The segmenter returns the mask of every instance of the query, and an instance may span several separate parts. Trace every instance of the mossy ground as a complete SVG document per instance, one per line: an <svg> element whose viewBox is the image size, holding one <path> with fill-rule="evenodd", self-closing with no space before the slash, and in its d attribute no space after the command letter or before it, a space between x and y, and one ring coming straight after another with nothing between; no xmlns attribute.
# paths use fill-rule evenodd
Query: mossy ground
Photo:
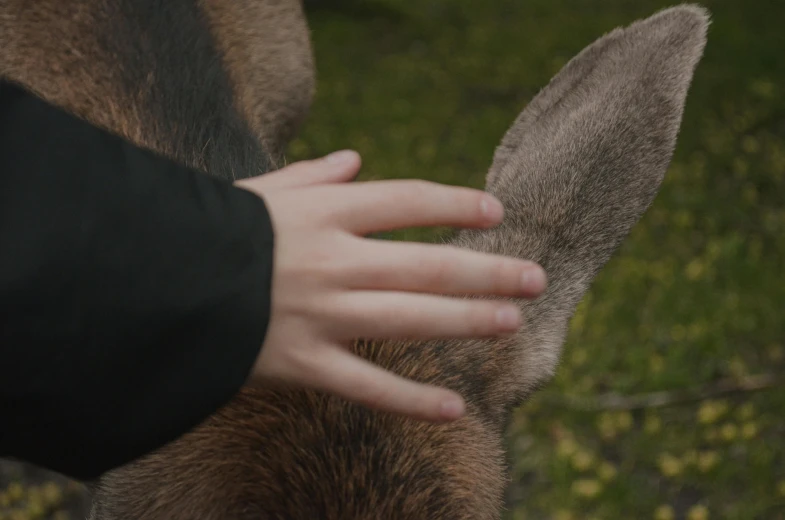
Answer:
<svg viewBox="0 0 785 520"><path fill-rule="evenodd" d="M598 279L578 309L556 378L516 414L508 437L513 475L509 496L508 519L785 519L785 386L755 392L740 392L663 407L645 407L629 411L582 411L571 405L570 396L585 399L607 394L675 393L767 374L777 383L785 380L785 120L785 3L765 0L704 0L713 15L708 45L689 96L676 154L658 199ZM318 65L318 93L307 126L291 147L290 160L314 157L348 146L361 152L365 160L361 179L414 177L481 188L495 145L524 105L568 59L604 32L677 2L658 0L420 0L320 0L309 13ZM434 238L438 231L415 229L392 234L396 238L423 240Z"/></svg>

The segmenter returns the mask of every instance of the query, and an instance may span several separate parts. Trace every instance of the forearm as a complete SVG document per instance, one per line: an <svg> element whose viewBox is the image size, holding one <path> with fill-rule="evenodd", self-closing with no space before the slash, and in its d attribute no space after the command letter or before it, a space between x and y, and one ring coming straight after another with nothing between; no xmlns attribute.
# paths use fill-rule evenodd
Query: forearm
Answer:
<svg viewBox="0 0 785 520"><path fill-rule="evenodd" d="M0 454L22 458L79 478L89 478L155 449L189 430L229 400L246 380L264 340L269 317L273 238L269 216L261 199L226 182L207 177L136 148L28 96L7 95L0 92L0 321Z"/></svg>

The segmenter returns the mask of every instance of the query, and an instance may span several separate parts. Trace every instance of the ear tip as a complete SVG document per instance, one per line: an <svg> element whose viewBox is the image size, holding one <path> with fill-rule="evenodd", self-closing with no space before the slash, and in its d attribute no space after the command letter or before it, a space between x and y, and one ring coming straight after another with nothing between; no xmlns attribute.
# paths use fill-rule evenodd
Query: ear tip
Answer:
<svg viewBox="0 0 785 520"><path fill-rule="evenodd" d="M710 11L699 4L687 3L663 9L648 17L641 19L618 31L614 36L617 42L627 42L622 47L617 47L616 52L626 55L626 67L638 69L641 74L645 73L638 67L651 67L680 72L678 83L689 82L696 67L702 56L706 46L708 29L711 22ZM642 60L642 49L648 58ZM670 82L664 81L661 85L666 86Z"/></svg>
<svg viewBox="0 0 785 520"><path fill-rule="evenodd" d="M542 129L579 107L586 107L592 103L617 109L638 106L642 99L669 100L657 106L676 118L666 118L666 130L675 134L681 114L695 69L702 57L706 45L710 18L710 11L699 4L686 3L661 10L651 15L615 29L598 38L569 61L529 103L510 128L495 152L493 162L486 178L486 190L496 185L499 172L517 151L524 136L530 134L535 125Z"/></svg>
<svg viewBox="0 0 785 520"><path fill-rule="evenodd" d="M687 3L664 9L646 19L637 22L643 25L653 27L666 27L669 31L682 34L688 37L702 49L706 42L707 33L711 20L711 15L709 10L701 5L697 4Z"/></svg>
<svg viewBox="0 0 785 520"><path fill-rule="evenodd" d="M654 15L652 18L656 18L659 16L677 16L686 19L690 19L706 25L710 22L710 11L705 7L699 4L693 3L685 3L678 5L663 9L659 13Z"/></svg>

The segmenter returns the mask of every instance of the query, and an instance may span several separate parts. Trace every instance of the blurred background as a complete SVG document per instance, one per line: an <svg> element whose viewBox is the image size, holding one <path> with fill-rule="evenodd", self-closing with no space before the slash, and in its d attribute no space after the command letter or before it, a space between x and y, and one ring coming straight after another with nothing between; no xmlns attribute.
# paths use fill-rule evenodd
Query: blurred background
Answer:
<svg viewBox="0 0 785 520"><path fill-rule="evenodd" d="M598 279L578 309L556 378L516 413L508 435L512 473L506 519L688 519L785 519L785 178L785 3L772 0L703 0L713 15L705 57L699 66L689 97L675 157L655 203ZM361 179L414 177L481 188L496 144L523 107L571 57L605 32L677 3L673 0L314 0L306 2L318 66L318 92L309 121L290 149L290 161L314 157L351 146L365 158ZM0 519L74 518L65 511L80 509L79 487L11 467L1 470ZM415 229L395 234L394 238L431 241L440 231Z"/></svg>

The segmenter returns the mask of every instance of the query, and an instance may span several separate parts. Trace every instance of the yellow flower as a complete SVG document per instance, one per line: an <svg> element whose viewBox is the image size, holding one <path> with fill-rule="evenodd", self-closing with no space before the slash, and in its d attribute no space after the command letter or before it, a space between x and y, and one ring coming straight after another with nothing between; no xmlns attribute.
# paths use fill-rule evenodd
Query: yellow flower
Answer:
<svg viewBox="0 0 785 520"><path fill-rule="evenodd" d="M685 270L685 273L688 279L692 281L699 279L705 271L705 264L699 259L693 259L688 265ZM680 334L674 335L674 339L678 341L683 338L683 328Z"/></svg>
<svg viewBox="0 0 785 520"><path fill-rule="evenodd" d="M598 475L600 479L607 482L613 479L617 475L617 471L616 467L612 464L608 462L603 462L598 469Z"/></svg>
<svg viewBox="0 0 785 520"><path fill-rule="evenodd" d="M746 403L738 408L737 415L741 420L747 420L751 419L754 415L755 411L754 405L751 403Z"/></svg>
<svg viewBox="0 0 785 520"><path fill-rule="evenodd" d="M27 509L28 520L36 520L40 519L44 517L46 513L46 509L40 501L29 502Z"/></svg>
<svg viewBox="0 0 785 520"><path fill-rule="evenodd" d="M684 339L684 337L686 334L686 330L684 326L677 324L672 328L671 333L671 337L674 341L678 342ZM699 264L695 264L695 261L691 262L687 268L687 272L695 272L696 270L693 266ZM692 279L692 276L689 277Z"/></svg>
<svg viewBox="0 0 785 520"><path fill-rule="evenodd" d="M703 472L707 472L715 466L719 459L719 455L714 451L706 451L699 454L697 464L699 469Z"/></svg>
<svg viewBox="0 0 785 520"><path fill-rule="evenodd" d="M617 432L616 429L616 422L613 417L610 413L604 412L606 413L601 414L597 422L597 427L600 433L601 437L605 440L611 440L616 437Z"/></svg>
<svg viewBox="0 0 785 520"><path fill-rule="evenodd" d="M771 361L776 362L782 361L785 357L785 348L781 345L775 345L768 346L767 353L768 356Z"/></svg>
<svg viewBox="0 0 785 520"><path fill-rule="evenodd" d="M593 498L601 492L602 486L599 481L592 479L581 479L574 482L572 486L572 492L577 495L587 498Z"/></svg>
<svg viewBox="0 0 785 520"><path fill-rule="evenodd" d="M565 510L560 510L555 513L554 512L553 520L574 520L574 516L571 511Z"/></svg>
<svg viewBox="0 0 785 520"><path fill-rule="evenodd" d="M668 477L672 477L677 475L681 473L683 469L683 465L681 461L677 458L667 453L660 456L658 463L661 471L664 476Z"/></svg>
<svg viewBox="0 0 785 520"><path fill-rule="evenodd" d="M42 486L41 491L42 496L45 501L51 505L57 504L61 502L63 497L63 492L61 488L56 483L52 482L48 482Z"/></svg>
<svg viewBox="0 0 785 520"><path fill-rule="evenodd" d="M29 503L36 503L40 502L42 498L41 489L36 486L29 486L26 490L27 496L26 498Z"/></svg>
<svg viewBox="0 0 785 520"><path fill-rule="evenodd" d="M30 518L25 510L15 509L17 510L13 510L9 513L8 520L30 520Z"/></svg>
<svg viewBox="0 0 785 520"><path fill-rule="evenodd" d="M626 431L630 429L633 423L633 419L631 413L624 411L618 414L616 418L616 422L617 428L621 431Z"/></svg>
<svg viewBox="0 0 785 520"><path fill-rule="evenodd" d="M587 451L582 450L575 453L572 458L572 466L578 471L585 471L589 469L593 465L594 461L594 456Z"/></svg>
<svg viewBox="0 0 785 520"><path fill-rule="evenodd" d="M667 505L661 505L655 510L654 515L654 520L672 520L675 518L675 514L674 510L671 506Z"/></svg>
<svg viewBox="0 0 785 520"><path fill-rule="evenodd" d="M709 511L705 506L701 505L695 505L689 509L686 516L687 520L708 520L709 516Z"/></svg>
<svg viewBox="0 0 785 520"><path fill-rule="evenodd" d="M512 514L513 520L526 520L527 516L526 512L522 509L515 509Z"/></svg>
<svg viewBox="0 0 785 520"><path fill-rule="evenodd" d="M651 371L656 374L660 373L664 368L664 361L662 356L657 355L653 355L649 361L649 366Z"/></svg>
<svg viewBox="0 0 785 520"><path fill-rule="evenodd" d="M750 91L756 95L760 97L767 98L771 98L776 92L776 86L771 80L765 79L760 79L750 84Z"/></svg>
<svg viewBox="0 0 785 520"><path fill-rule="evenodd" d="M644 424L644 431L648 434L655 434L659 432L661 428L662 423L660 418L656 415L651 414L646 417Z"/></svg>
<svg viewBox="0 0 785 520"><path fill-rule="evenodd" d="M757 152L760 148L759 141L755 137L751 136L746 136L742 142L742 147L745 152L752 154Z"/></svg>
<svg viewBox="0 0 785 520"><path fill-rule="evenodd" d="M728 362L728 369L733 376L738 377L743 377L748 374L748 370L744 361L738 356L736 356Z"/></svg>
<svg viewBox="0 0 785 520"><path fill-rule="evenodd" d="M561 457L566 458L570 457L578 450L578 446L574 439L570 437L566 437L559 440L556 449L557 455Z"/></svg>
<svg viewBox="0 0 785 520"><path fill-rule="evenodd" d="M744 439L751 439L757 436L758 432L758 425L754 422L748 422L743 425L741 434Z"/></svg>
<svg viewBox="0 0 785 520"><path fill-rule="evenodd" d="M730 442L736 439L738 435L738 428L735 424L729 423L725 423L722 427L720 431L721 436L725 441Z"/></svg>
<svg viewBox="0 0 785 520"><path fill-rule="evenodd" d="M12 503L22 499L25 493L23 487L19 483L15 482L8 486L6 492L9 498Z"/></svg>
<svg viewBox="0 0 785 520"><path fill-rule="evenodd" d="M727 403L720 401L704 401L698 411L698 419L701 424L710 424L716 422L727 410Z"/></svg>

